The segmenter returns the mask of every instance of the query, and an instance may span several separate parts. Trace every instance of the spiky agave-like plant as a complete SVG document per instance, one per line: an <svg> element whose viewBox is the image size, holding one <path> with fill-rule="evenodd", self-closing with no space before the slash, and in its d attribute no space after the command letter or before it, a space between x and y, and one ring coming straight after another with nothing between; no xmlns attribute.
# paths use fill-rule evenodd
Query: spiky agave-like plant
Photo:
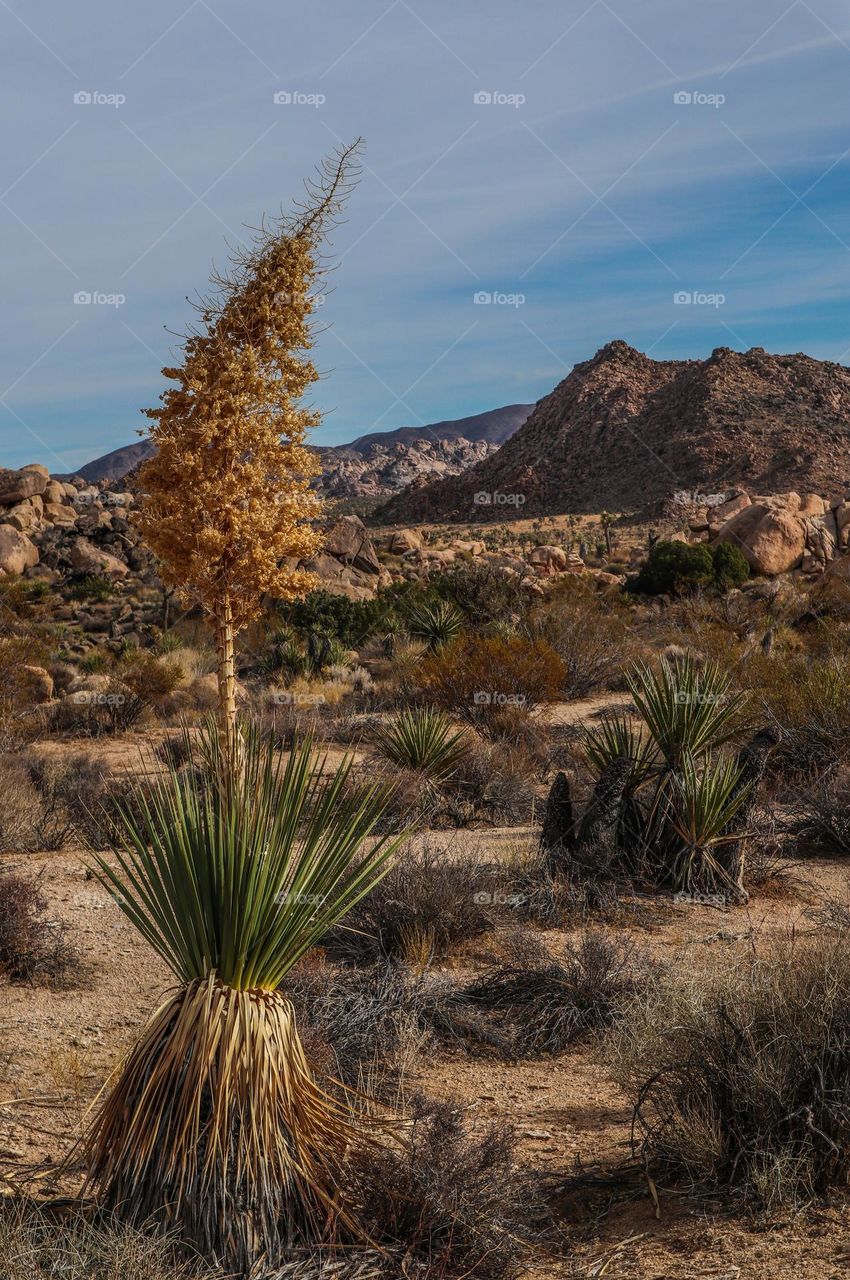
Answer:
<svg viewBox="0 0 850 1280"><path fill-rule="evenodd" d="M392 763L408 769L422 770L434 784L446 780L454 771L464 753L467 735L464 730L455 730L452 721L444 712L432 707L419 707L400 711L389 721L378 728L375 737L379 752Z"/></svg>
<svg viewBox="0 0 850 1280"><path fill-rule="evenodd" d="M152 1017L93 1121L84 1145L90 1180L108 1207L138 1221L155 1218L240 1275L259 1258L278 1259L291 1243L326 1236L339 1218L350 1221L339 1176L351 1144L365 1139L346 1107L319 1087L304 1056L290 1001L280 987L293 966L381 877L400 838L368 840L385 806L385 794L375 787L358 792L346 786L351 759L327 777L308 741L281 758L250 725L243 730L240 769L229 772L215 723L201 732L201 767L166 771L138 796L138 811L121 810L122 839L116 867L98 855L94 873L117 900L120 908L176 975L179 985Z"/></svg>

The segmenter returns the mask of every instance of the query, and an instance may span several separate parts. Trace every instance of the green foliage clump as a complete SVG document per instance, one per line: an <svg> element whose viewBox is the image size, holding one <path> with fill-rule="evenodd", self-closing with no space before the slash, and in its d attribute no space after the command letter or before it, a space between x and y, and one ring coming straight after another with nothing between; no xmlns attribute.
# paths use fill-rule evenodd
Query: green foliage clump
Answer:
<svg viewBox="0 0 850 1280"><path fill-rule="evenodd" d="M713 548L704 543L693 545L678 541L660 541L654 544L635 578L628 584L630 590L642 594L681 594L702 588L715 587L725 588L741 584L749 575L749 566L740 550L730 544L721 544Z"/></svg>

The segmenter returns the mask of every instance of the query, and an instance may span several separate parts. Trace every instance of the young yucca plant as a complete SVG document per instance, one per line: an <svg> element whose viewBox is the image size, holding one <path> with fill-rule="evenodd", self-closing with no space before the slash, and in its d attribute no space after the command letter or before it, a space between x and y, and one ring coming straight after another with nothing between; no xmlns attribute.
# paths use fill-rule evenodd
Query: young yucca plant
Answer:
<svg viewBox="0 0 850 1280"><path fill-rule="evenodd" d="M407 630L409 635L424 642L428 650L435 650L450 642L460 631L464 623L464 614L453 605L445 601L439 601L433 604L425 604L410 611L407 620Z"/></svg>
<svg viewBox="0 0 850 1280"><path fill-rule="evenodd" d="M730 889L737 889L725 866L723 845L740 841L741 831L730 831L730 825L749 795L749 786L738 786L743 771L732 758L714 759L706 756L699 770L689 757L684 760L682 770L674 776L666 815L669 826L670 853L667 861L670 879L675 889L688 892L705 885L726 886Z"/></svg>
<svg viewBox="0 0 850 1280"><path fill-rule="evenodd" d="M680 769L686 757L696 760L730 740L740 729L739 716L746 699L746 694L730 692L730 679L715 662L699 667L689 653L683 660L674 663L663 659L657 671L643 663L638 663L627 679L628 686L640 715L644 721L668 769Z"/></svg>
<svg viewBox="0 0 850 1280"><path fill-rule="evenodd" d="M442 782L453 773L463 753L466 735L463 730L455 731L448 715L435 708L423 707L401 711L376 731L376 744L379 752L392 763L411 770L422 770L434 784Z"/></svg>
<svg viewBox="0 0 850 1280"><path fill-rule="evenodd" d="M377 787L358 792L347 785L351 760L326 777L308 741L281 758L250 725L240 735L240 768L231 770L216 726L210 723L200 736L200 767L159 774L119 817L123 838L116 865L98 855L94 872L124 913L173 971L178 984L152 1018L118 1075L85 1140L90 1183L99 1189L105 1206L138 1221L154 1217L237 1274L246 1273L258 1256L277 1259L291 1242L327 1235L335 1220L351 1221L340 1174L352 1145L364 1139L345 1106L318 1087L305 1058L284 984L291 967L379 881L400 838L370 840L387 798Z"/></svg>

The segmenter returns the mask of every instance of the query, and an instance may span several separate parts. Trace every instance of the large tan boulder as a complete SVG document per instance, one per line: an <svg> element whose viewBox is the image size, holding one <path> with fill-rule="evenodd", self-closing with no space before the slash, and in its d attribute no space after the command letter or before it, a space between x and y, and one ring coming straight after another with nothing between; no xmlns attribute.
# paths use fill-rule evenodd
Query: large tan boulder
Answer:
<svg viewBox="0 0 850 1280"><path fill-rule="evenodd" d="M567 553L563 548L552 545L538 545L529 553L528 562L538 576L543 577L555 576L556 574L566 572L568 567L568 558Z"/></svg>
<svg viewBox="0 0 850 1280"><path fill-rule="evenodd" d="M798 514L802 516L817 517L823 516L829 509L829 505L826 500L817 494L812 493L808 493L801 496L799 503Z"/></svg>
<svg viewBox="0 0 850 1280"><path fill-rule="evenodd" d="M411 529L400 529L391 535L388 548L392 554L405 555L423 546L423 540L418 531Z"/></svg>
<svg viewBox="0 0 850 1280"><path fill-rule="evenodd" d="M27 533L37 528L40 523L40 515L35 506L32 499L28 499L5 510L3 514L3 523L10 525L20 531Z"/></svg>
<svg viewBox="0 0 850 1280"><path fill-rule="evenodd" d="M485 549L485 544L479 540L457 540L452 545L455 550L461 554L467 554L473 557L481 556Z"/></svg>
<svg viewBox="0 0 850 1280"><path fill-rule="evenodd" d="M0 506L13 506L35 495L41 495L45 490L49 476L44 468L28 467L17 471L6 468L0 468Z"/></svg>
<svg viewBox="0 0 850 1280"><path fill-rule="evenodd" d="M68 553L70 563L75 571L82 574L106 575L112 577L124 577L128 572L128 566L110 553L93 545L87 538L80 537L73 542Z"/></svg>
<svg viewBox="0 0 850 1280"><path fill-rule="evenodd" d="M799 566L806 548L806 529L804 523L792 513L782 510L773 510L766 513L757 526L743 541L741 550L755 572L771 576L789 571Z"/></svg>
<svg viewBox="0 0 850 1280"><path fill-rule="evenodd" d="M62 504L65 500L65 487L63 483L55 480L49 480L45 487L42 497L45 503Z"/></svg>
<svg viewBox="0 0 850 1280"><path fill-rule="evenodd" d="M38 549L23 532L8 524L0 524L0 576L17 576L38 564L39 558Z"/></svg>
<svg viewBox="0 0 850 1280"><path fill-rule="evenodd" d="M717 543L729 542L735 545L740 545L750 537L768 512L769 508L762 503L751 503L734 514L721 526L716 535Z"/></svg>
<svg viewBox="0 0 850 1280"><path fill-rule="evenodd" d="M43 509L43 520L58 527L71 528L76 524L78 516L74 508L70 506L52 502L46 502Z"/></svg>
<svg viewBox="0 0 850 1280"><path fill-rule="evenodd" d="M327 534L324 551L350 567L366 573L379 574L380 564L374 546L362 521L355 514L339 518Z"/></svg>

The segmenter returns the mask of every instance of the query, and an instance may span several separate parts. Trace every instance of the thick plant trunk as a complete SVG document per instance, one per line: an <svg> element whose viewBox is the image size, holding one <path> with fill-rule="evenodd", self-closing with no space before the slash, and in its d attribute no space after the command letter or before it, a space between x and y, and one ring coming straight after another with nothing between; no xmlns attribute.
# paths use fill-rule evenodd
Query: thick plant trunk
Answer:
<svg viewBox="0 0 850 1280"><path fill-rule="evenodd" d="M541 850L544 856L546 868L551 876L566 870L569 862L569 854L574 845L575 829L570 783L565 773L561 770L555 778L547 798L541 834Z"/></svg>
<svg viewBox="0 0 850 1280"><path fill-rule="evenodd" d="M742 773L731 794L730 799L737 797L745 788L749 788L748 795L727 828L727 835L734 831L742 833L741 837L725 846L725 855L727 870L730 880L744 898L747 896L744 884L745 861L747 838L746 833L755 811L759 789L765 773L769 756L777 743L777 737L773 730L759 730L744 746L737 757Z"/></svg>
<svg viewBox="0 0 850 1280"><path fill-rule="evenodd" d="M223 598L215 617L217 636L217 669L218 679L220 738L222 751L227 762L232 765L235 759L236 741L236 700L233 615L230 595L226 594Z"/></svg>

